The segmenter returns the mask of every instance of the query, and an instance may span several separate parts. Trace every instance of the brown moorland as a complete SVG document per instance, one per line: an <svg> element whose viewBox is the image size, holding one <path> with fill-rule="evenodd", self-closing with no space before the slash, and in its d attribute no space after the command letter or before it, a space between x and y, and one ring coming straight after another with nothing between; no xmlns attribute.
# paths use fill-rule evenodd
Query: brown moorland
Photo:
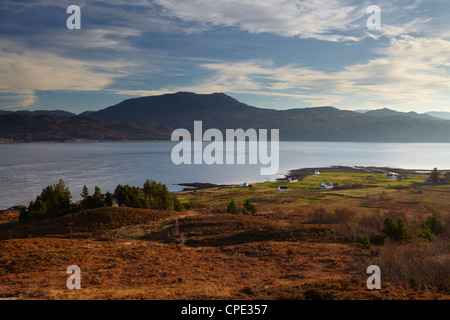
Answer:
<svg viewBox="0 0 450 320"><path fill-rule="evenodd" d="M292 184L289 191L280 193L274 190L277 183L262 183L243 189L231 187L179 192L178 197L189 208L181 213L120 207L107 207L82 211L56 218L42 219L20 224L10 218L0 225L0 298L29 299L265 299L450 299L449 267L450 263L449 246L450 185L427 186L416 184L386 186L379 176L377 186L368 188L368 182L359 187L324 191L309 185L316 178L308 175L304 181ZM407 243L398 243L381 238L380 231L385 217L402 218L413 235ZM431 213L439 213L441 227L432 241L416 236L416 232ZM373 263L382 267L382 290L367 290L365 269ZM239 207L248 199L257 205L257 215L247 215L226 213L226 205L233 198ZM81 270L81 290L68 290L66 268L71 265L78 265ZM365 248L356 240L364 235L370 239L371 249ZM360 181L360 177L348 172L339 178Z"/></svg>

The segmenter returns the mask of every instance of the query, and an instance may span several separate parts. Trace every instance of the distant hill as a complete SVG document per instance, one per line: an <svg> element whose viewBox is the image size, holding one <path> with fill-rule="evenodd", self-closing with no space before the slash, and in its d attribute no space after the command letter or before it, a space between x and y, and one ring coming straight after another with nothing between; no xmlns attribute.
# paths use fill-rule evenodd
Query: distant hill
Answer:
<svg viewBox="0 0 450 320"><path fill-rule="evenodd" d="M280 139L298 141L350 141L373 142L450 142L450 122L435 119L430 116L418 116L414 113L406 114L394 111L393 115L374 113L363 113L341 110L331 107L300 108L285 110L279 110L256 108L240 102L222 93L216 93L207 95L183 92L179 93L129 99L115 105L91 114L96 117L134 122L140 125L150 125L175 128L185 128L193 132L193 121L198 120L203 120L203 129L212 128L217 128L221 130L239 128L247 129L252 128L280 129Z"/></svg>
<svg viewBox="0 0 450 320"><path fill-rule="evenodd" d="M13 113L0 116L0 138L27 141L62 141L82 139L83 140L165 140L170 139L171 130L166 128L159 128L152 126L139 126L133 123L82 116L69 117L51 116L46 115L34 116Z"/></svg>
<svg viewBox="0 0 450 320"><path fill-rule="evenodd" d="M442 112L430 111L432 112L427 112L425 113L433 117L442 119L446 120L450 120L450 112Z"/></svg>
<svg viewBox="0 0 450 320"><path fill-rule="evenodd" d="M6 111L0 110L0 115L13 114L18 114L34 116L45 115L51 116L68 117L72 117L76 115L73 113L61 110L40 110L30 111L26 110L12 111Z"/></svg>
<svg viewBox="0 0 450 320"><path fill-rule="evenodd" d="M428 114L421 114L414 112L401 112L393 110L387 108L383 108L383 109L372 110L365 112L366 115L383 116L407 116L412 118L423 119L431 119L436 118Z"/></svg>
<svg viewBox="0 0 450 320"><path fill-rule="evenodd" d="M95 112L96 111L85 111L81 113L80 112L79 116L88 116Z"/></svg>
<svg viewBox="0 0 450 320"><path fill-rule="evenodd" d="M186 128L193 134L193 125L196 120L203 120L203 131L209 128L216 128L225 133L225 129L280 129L280 140L291 141L338 141L361 142L450 142L450 122L430 116L413 112L405 113L387 109L369 111L365 113L342 110L331 107L297 108L286 110L277 110L253 107L243 103L223 93L205 94L198 94L186 92L128 99L113 106L95 112L86 112L81 115L68 117L43 115L35 116L14 113L0 116L0 138L10 138L28 140L69 140L78 139L101 140L170 140L171 132L177 128Z"/></svg>

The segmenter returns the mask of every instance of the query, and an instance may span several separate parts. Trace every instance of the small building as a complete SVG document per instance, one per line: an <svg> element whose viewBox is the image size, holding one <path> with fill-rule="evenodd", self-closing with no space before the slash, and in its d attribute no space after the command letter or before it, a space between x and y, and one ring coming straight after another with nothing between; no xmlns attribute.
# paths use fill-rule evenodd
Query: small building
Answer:
<svg viewBox="0 0 450 320"><path fill-rule="evenodd" d="M317 170L315 170L314 173L314 175L318 175L321 173Z"/></svg>
<svg viewBox="0 0 450 320"><path fill-rule="evenodd" d="M389 179L397 179L397 174L395 173L388 173L387 175L386 173L386 178Z"/></svg>
<svg viewBox="0 0 450 320"><path fill-rule="evenodd" d="M286 191L290 190L289 187L290 186L278 186L277 191Z"/></svg>
<svg viewBox="0 0 450 320"><path fill-rule="evenodd" d="M298 181L296 178L292 178L290 176L287 180L288 183L294 183Z"/></svg>
<svg viewBox="0 0 450 320"><path fill-rule="evenodd" d="M331 182L327 181L328 182L324 182L318 187L321 189L333 189L334 186L333 185Z"/></svg>
<svg viewBox="0 0 450 320"><path fill-rule="evenodd" d="M249 186L250 185L246 182L243 183L238 186L240 188L244 188Z"/></svg>

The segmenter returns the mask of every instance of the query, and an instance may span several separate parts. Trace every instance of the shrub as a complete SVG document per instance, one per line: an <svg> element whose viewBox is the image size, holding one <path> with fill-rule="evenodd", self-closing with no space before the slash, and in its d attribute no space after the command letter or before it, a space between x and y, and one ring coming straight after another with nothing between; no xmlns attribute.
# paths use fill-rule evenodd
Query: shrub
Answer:
<svg viewBox="0 0 450 320"><path fill-rule="evenodd" d="M315 209L311 216L311 222L315 224L333 224L337 222L336 216L332 213L321 207Z"/></svg>
<svg viewBox="0 0 450 320"><path fill-rule="evenodd" d="M364 236L366 237L358 237L357 239L357 243L361 244L363 249L367 249L369 250L371 249L371 245L370 240L368 236Z"/></svg>
<svg viewBox="0 0 450 320"><path fill-rule="evenodd" d="M242 213L245 214L251 214L253 215L257 213L258 211L257 207L252 203L248 200L244 203L242 210Z"/></svg>
<svg viewBox="0 0 450 320"><path fill-rule="evenodd" d="M448 240L437 238L434 242L422 244L410 243L402 245L387 240L382 248L380 248L379 255L372 261L366 263L378 265L382 271L382 275L383 279L391 281L394 285L400 285L412 287L416 289L427 289L431 287L435 288L439 291L446 293L450 293L450 278L448 275L448 267L450 264L450 258L448 254L449 247Z"/></svg>
<svg viewBox="0 0 450 320"><path fill-rule="evenodd" d="M403 221L403 219L399 218L396 224L393 220L393 219L389 217L385 219L383 228L381 231L384 235L395 241L403 241L408 240L411 236L409 230L406 225Z"/></svg>
<svg viewBox="0 0 450 320"><path fill-rule="evenodd" d="M237 206L235 201L233 200L227 205L227 209L226 212L229 213L237 213Z"/></svg>
<svg viewBox="0 0 450 320"><path fill-rule="evenodd" d="M174 195L173 196L173 204L174 210L178 212L182 212L184 210L184 206L183 205L178 198Z"/></svg>
<svg viewBox="0 0 450 320"><path fill-rule="evenodd" d="M434 213L426 219L423 223L422 225L422 229L417 232L417 235L422 238L426 239L430 241L434 240L436 234L440 234L444 230L444 226L443 222L436 213Z"/></svg>
<svg viewBox="0 0 450 320"><path fill-rule="evenodd" d="M438 214L434 213L432 215L427 218L424 222L422 226L425 229L429 229L433 234L437 234L441 233L443 225L443 223L441 219L439 218Z"/></svg>
<svg viewBox="0 0 450 320"><path fill-rule="evenodd" d="M435 239L435 235L431 232L431 230L427 228L420 230L417 233L418 236L427 240L432 241Z"/></svg>

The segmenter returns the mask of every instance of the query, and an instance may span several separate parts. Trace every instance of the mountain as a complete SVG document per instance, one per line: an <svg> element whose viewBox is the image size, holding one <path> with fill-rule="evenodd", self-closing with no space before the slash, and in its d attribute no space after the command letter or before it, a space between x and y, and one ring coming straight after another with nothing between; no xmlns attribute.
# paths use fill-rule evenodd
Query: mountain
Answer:
<svg viewBox="0 0 450 320"><path fill-rule="evenodd" d="M331 107L300 108L285 110L279 110L256 108L240 102L222 93L206 94L200 94L181 92L179 93L129 99L115 105L91 114L92 116L114 120L123 120L133 122L139 125L151 125L161 127L184 128L193 133L193 121L198 120L203 120L203 130L210 128L216 128L220 130L241 128L268 129L280 129L280 139L296 141L350 141L373 142L450 142L450 121L444 121L435 119L430 116L419 116L414 113L403 113L394 111L389 115L390 111L363 113L341 110Z"/></svg>
<svg viewBox="0 0 450 320"><path fill-rule="evenodd" d="M372 110L365 112L366 115L383 116L407 116L412 118L423 119L431 119L436 118L428 114L421 114L414 112L401 112L393 110L387 108L383 108L383 109Z"/></svg>
<svg viewBox="0 0 450 320"><path fill-rule="evenodd" d="M159 128L152 126L139 126L133 123L82 116L67 117L43 115L37 116L33 116L14 113L0 116L0 138L27 141L49 141L86 140L166 140L170 139L171 130L167 128Z"/></svg>
<svg viewBox="0 0 450 320"><path fill-rule="evenodd" d="M275 111L248 106L222 93L216 93L207 95L203 95L185 92L129 99L115 105L91 114L96 117L134 122L139 125L153 125L176 128L192 128L194 120L201 120L212 128L233 128L236 126L247 126L252 118L268 115L274 113ZM233 123L233 127L228 126Z"/></svg>
<svg viewBox="0 0 450 320"><path fill-rule="evenodd" d="M77 115L82 116L88 116L95 112L96 111L85 111L79 114Z"/></svg>
<svg viewBox="0 0 450 320"><path fill-rule="evenodd" d="M47 115L33 116L14 113L0 116L0 138L28 140L56 140L60 141L77 139L100 140L170 140L171 133L174 129L183 128L193 133L193 122L201 119L204 131L209 128L218 128L224 135L226 129L280 129L280 140L291 141L338 141L361 142L450 142L450 121L434 118L428 115L420 115L414 112L404 113L387 109L375 110L364 113L336 109L330 106L310 108L297 108L285 110L278 110L259 108L247 105L223 93L199 94L185 92L128 99L105 109L76 116L66 117Z"/></svg>
<svg viewBox="0 0 450 320"><path fill-rule="evenodd" d="M427 112L425 113L433 117L442 119L446 120L450 120L450 112L442 112L430 111L432 112Z"/></svg>
<svg viewBox="0 0 450 320"><path fill-rule="evenodd" d="M73 113L61 110L40 110L30 111L26 110L14 111L4 111L0 110L0 115L13 114L17 114L34 116L45 115L51 116L68 117L72 117L76 115Z"/></svg>

